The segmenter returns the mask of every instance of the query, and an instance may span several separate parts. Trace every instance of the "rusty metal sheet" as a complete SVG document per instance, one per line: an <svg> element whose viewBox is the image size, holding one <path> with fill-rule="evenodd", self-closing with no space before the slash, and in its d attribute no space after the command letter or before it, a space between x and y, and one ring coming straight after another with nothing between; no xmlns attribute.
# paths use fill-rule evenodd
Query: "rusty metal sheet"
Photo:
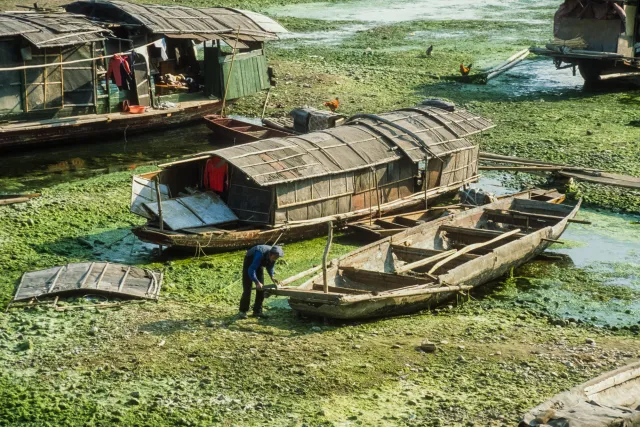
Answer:
<svg viewBox="0 0 640 427"><path fill-rule="evenodd" d="M230 222L239 220L232 210L222 201L218 195L212 192L205 192L194 195L167 200L162 202L163 221L170 230L178 230L208 226ZM156 216L159 215L158 207L157 203L147 203L143 206Z"/></svg>
<svg viewBox="0 0 640 427"><path fill-rule="evenodd" d="M105 262L86 262L63 265L42 270L25 273L22 277L13 301L23 301L38 298L64 294L103 294L148 299L157 299L161 289L163 277L162 273L130 266Z"/></svg>

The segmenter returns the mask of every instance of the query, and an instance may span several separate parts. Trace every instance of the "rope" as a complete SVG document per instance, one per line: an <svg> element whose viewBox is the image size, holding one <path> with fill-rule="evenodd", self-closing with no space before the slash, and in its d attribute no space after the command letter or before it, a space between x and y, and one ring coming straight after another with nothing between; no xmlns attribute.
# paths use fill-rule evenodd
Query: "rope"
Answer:
<svg viewBox="0 0 640 427"><path fill-rule="evenodd" d="M126 55L131 51L115 53L110 55L105 55L97 57L92 58L75 60L71 61L46 64L32 65L15 67L5 68L0 68L0 72L5 71L16 71L30 69L52 67L59 67L59 66L77 63L95 61L102 59L110 58L116 55ZM136 50L142 48L152 45L156 42L155 41L138 47L132 50Z"/></svg>

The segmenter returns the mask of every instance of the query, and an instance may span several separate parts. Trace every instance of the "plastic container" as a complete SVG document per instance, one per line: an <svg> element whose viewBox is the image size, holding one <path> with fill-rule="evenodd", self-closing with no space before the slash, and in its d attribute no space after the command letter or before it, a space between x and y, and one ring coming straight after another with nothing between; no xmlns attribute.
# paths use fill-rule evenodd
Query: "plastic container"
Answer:
<svg viewBox="0 0 640 427"><path fill-rule="evenodd" d="M129 108L129 113L134 114L140 114L144 113L146 108L145 106L135 105L130 105Z"/></svg>

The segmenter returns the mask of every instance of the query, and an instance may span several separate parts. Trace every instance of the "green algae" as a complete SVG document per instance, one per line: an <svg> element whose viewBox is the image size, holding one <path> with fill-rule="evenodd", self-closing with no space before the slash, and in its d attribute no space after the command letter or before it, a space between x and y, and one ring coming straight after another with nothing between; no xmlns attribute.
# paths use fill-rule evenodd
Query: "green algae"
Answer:
<svg viewBox="0 0 640 427"><path fill-rule="evenodd" d="M109 309L57 312L47 308L0 313L0 424L13 425L343 425L486 425L515 424L520 414L557 393L640 355L637 333L638 269L638 227L628 224L637 218L583 209L579 217L595 222L591 228L571 224L565 238L569 244L552 248L560 255L557 260L538 260L514 271L512 277L472 295L472 300L453 308L373 322L325 325L313 319L296 319L283 298L267 299L270 319L239 321L234 317L241 290L239 279L242 252L196 258L169 252L157 259L149 247L126 236L130 227L143 221L128 213L130 171L95 176L71 171L52 181L46 171L26 185L18 174L0 181L0 187L15 190L44 188L42 199L0 210L0 303L7 304L22 272L77 261L104 259L163 270L166 279L160 302ZM526 37L510 40L502 36L491 47L480 23L464 22L419 22L377 26L347 38L336 48L309 46L297 39L266 47L280 79L266 111L281 116L301 104L322 108L322 102L339 95L344 114L382 111L413 104L426 97L443 96L491 119L499 126L478 138L485 150L640 175L634 108L639 92L625 88L606 93L564 88L560 93L541 92L506 93L502 86L475 87L448 81L462 60L483 64L504 58L550 30L526 24ZM286 246L286 262L276 266L280 278L316 265L325 242L322 238ZM638 210L638 197L628 191L579 184L588 204L623 210ZM609 234L625 252L615 252L603 262L592 263L594 247L584 246L581 235ZM333 31L347 24L288 18L282 21L296 31ZM259 116L264 98L263 94L240 101L231 108L234 113ZM333 257L351 250L358 244L343 237L336 240ZM540 177L523 174L503 178L510 183L540 183ZM416 349L425 338L438 344L436 354L423 354ZM512 33L514 25L485 22L487 31ZM227 5L265 7L279 2L236 1ZM424 57L425 44L436 39L432 58ZM434 36L462 29L464 34L440 40ZM60 302L84 305L99 300L80 298ZM146 161L167 156L160 151L136 160ZM585 338L596 339L597 347L585 346ZM548 9L540 8L540 16L548 19ZM126 167L128 154L116 160ZM574 355L576 347L584 351L584 357Z"/></svg>

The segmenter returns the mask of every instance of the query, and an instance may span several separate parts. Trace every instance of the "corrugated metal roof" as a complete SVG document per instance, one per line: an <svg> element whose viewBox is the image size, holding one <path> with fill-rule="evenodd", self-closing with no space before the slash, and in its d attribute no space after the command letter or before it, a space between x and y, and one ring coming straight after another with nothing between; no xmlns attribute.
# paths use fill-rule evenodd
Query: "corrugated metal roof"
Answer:
<svg viewBox="0 0 640 427"><path fill-rule="evenodd" d="M240 169L257 183L264 186L361 169L378 164L387 163L406 156L417 162L434 155L438 156L474 146L465 137L494 126L489 121L465 111L450 112L437 108L420 106L413 109L401 110L378 115L383 120L393 122L393 126L371 118L352 119L350 124L327 130L296 136L269 139L210 152L211 155L219 156ZM417 136L418 140L400 129L405 129Z"/></svg>
<svg viewBox="0 0 640 427"><path fill-rule="evenodd" d="M214 8L193 8L184 6L136 4L120 1L112 1L100 0L92 1L82 0L67 5L66 9L73 12L82 13L98 20L128 24L140 24L154 34L198 34L202 35L229 34L235 34L240 27L240 40L256 40L277 39L277 33L288 31L267 16L235 9L218 7Z"/></svg>
<svg viewBox="0 0 640 427"><path fill-rule="evenodd" d="M83 16L66 13L13 12L0 14L0 37L15 36L22 36L38 48L64 46L87 43L104 39L103 33L109 32L108 30L92 23Z"/></svg>

